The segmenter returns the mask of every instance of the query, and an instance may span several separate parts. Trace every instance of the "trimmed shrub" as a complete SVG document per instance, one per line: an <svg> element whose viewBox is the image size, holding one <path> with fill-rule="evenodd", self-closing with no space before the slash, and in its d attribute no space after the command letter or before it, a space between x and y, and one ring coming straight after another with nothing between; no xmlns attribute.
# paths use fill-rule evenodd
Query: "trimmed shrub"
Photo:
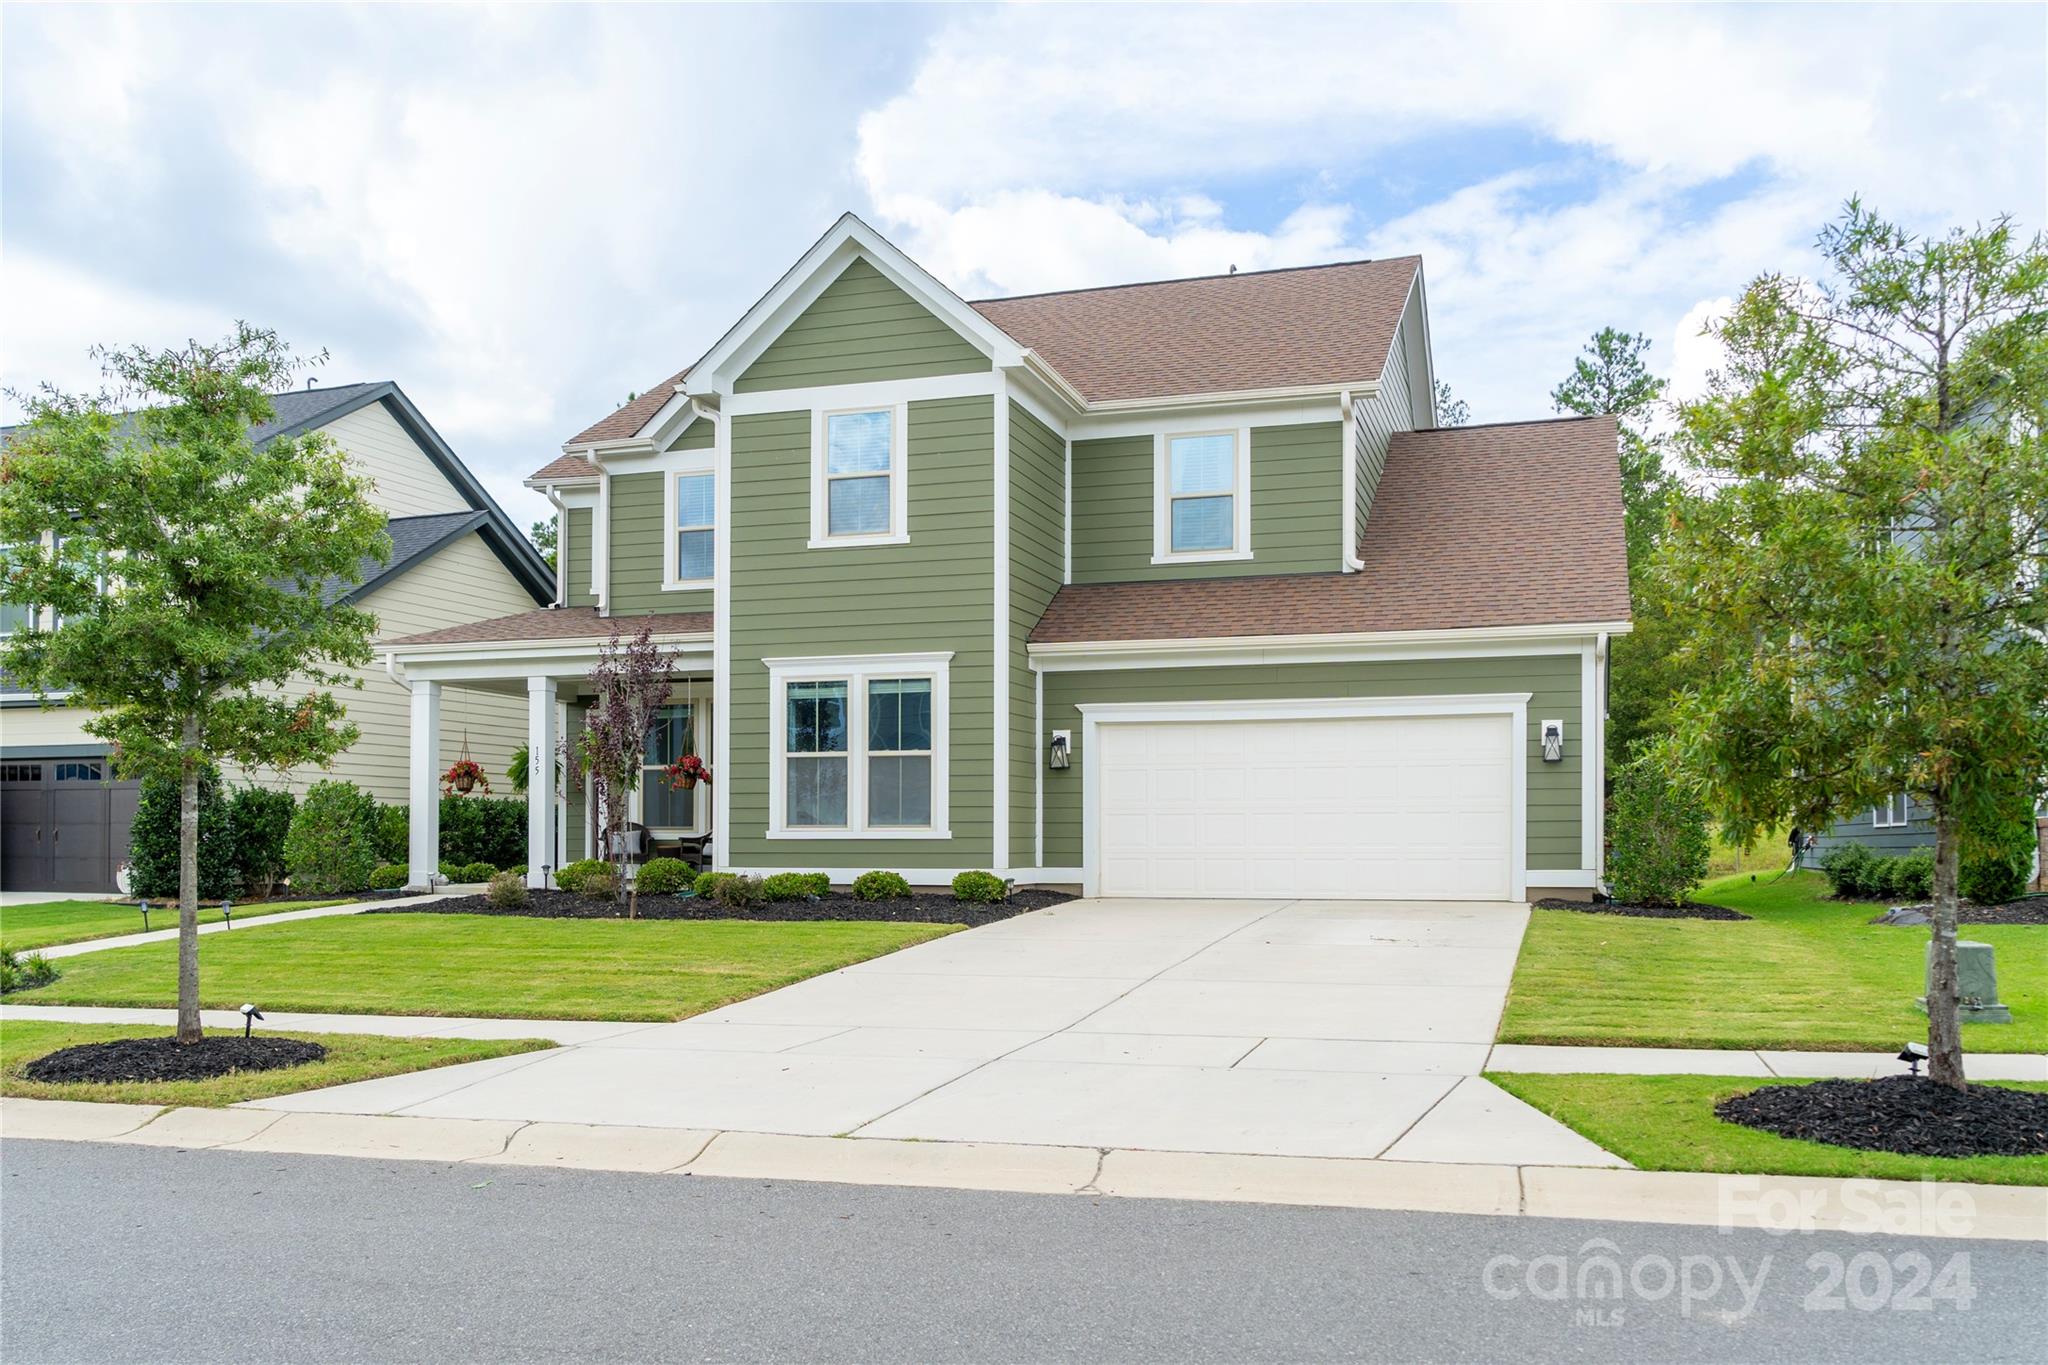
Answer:
<svg viewBox="0 0 2048 1365"><path fill-rule="evenodd" d="M450 883L460 882L464 879L461 877L462 865L451 860L443 859L437 865L437 871L443 880Z"/></svg>
<svg viewBox="0 0 2048 1365"><path fill-rule="evenodd" d="M9 951L0 951L0 995L48 984L57 978L58 972L42 954L35 952L19 955Z"/></svg>
<svg viewBox="0 0 2048 1365"><path fill-rule="evenodd" d="M527 865L522 863L503 869L505 871L513 873L523 878L527 875L529 869Z"/></svg>
<svg viewBox="0 0 2048 1365"><path fill-rule="evenodd" d="M770 875L763 879L763 889L768 900L775 901L800 901L820 898L830 892L830 878L824 873L810 873L784 872Z"/></svg>
<svg viewBox="0 0 2048 1365"><path fill-rule="evenodd" d="M516 907L527 903L529 890L522 875L508 871L495 874L489 880L485 895L491 905L503 908Z"/></svg>
<svg viewBox="0 0 2048 1365"><path fill-rule="evenodd" d="M566 865L556 873L556 883L560 888L577 894L598 898L612 897L617 891L617 871L609 861L601 859L582 859Z"/></svg>
<svg viewBox="0 0 2048 1365"><path fill-rule="evenodd" d="M369 881L369 890L393 890L402 888L409 883L409 870L406 866L397 864L382 864L373 869Z"/></svg>
<svg viewBox="0 0 2048 1365"><path fill-rule="evenodd" d="M1982 905L1995 905L2015 900L2025 893L2034 862L2038 837L2036 819L2029 811L2021 810L2012 818L1981 831L1965 829L1959 875L1959 895Z"/></svg>
<svg viewBox="0 0 2048 1365"><path fill-rule="evenodd" d="M905 898L911 894L909 884L905 878L896 873L876 870L863 873L852 882L852 892L857 899L872 902L886 899Z"/></svg>
<svg viewBox="0 0 2048 1365"><path fill-rule="evenodd" d="M378 856L378 805L370 795L348 781L328 780L315 783L302 799L292 819L285 844L285 859L294 892L318 895L352 894L369 888L371 875L382 860Z"/></svg>
<svg viewBox="0 0 2048 1365"><path fill-rule="evenodd" d="M967 871L959 874L952 880L952 891L956 901L978 904L992 904L1004 902L1008 897L1008 882L988 871Z"/></svg>
<svg viewBox="0 0 2048 1365"><path fill-rule="evenodd" d="M675 894L690 888L695 875L687 863L677 858L658 857L649 860L640 866L635 881L636 889L643 894L656 895Z"/></svg>
<svg viewBox="0 0 2048 1365"><path fill-rule="evenodd" d="M486 883L498 874L498 867L488 862L477 861L462 865L458 870L459 875L457 880L464 883Z"/></svg>
<svg viewBox="0 0 2048 1365"><path fill-rule="evenodd" d="M526 803L521 800L452 795L441 798L439 856L460 865L487 863L496 869L526 859Z"/></svg>
<svg viewBox="0 0 2048 1365"><path fill-rule="evenodd" d="M175 781L153 778L143 781L129 839L130 894L140 898L175 900L179 894L180 790ZM214 901L240 892L232 813L222 794L218 775L202 771L199 792L198 897Z"/></svg>
<svg viewBox="0 0 2048 1365"><path fill-rule="evenodd" d="M762 904L767 898L761 877L727 874L716 884L710 898L722 908L738 910Z"/></svg>
<svg viewBox="0 0 2048 1365"><path fill-rule="evenodd" d="M716 889L722 882L736 875L728 872L706 871L697 875L692 884L693 894L701 898L710 899L715 895Z"/></svg>
<svg viewBox="0 0 2048 1365"><path fill-rule="evenodd" d="M1862 844L1848 843L1829 850L1821 858L1821 870L1829 881L1831 894L1838 899L1867 899L1877 894L1872 885L1872 865L1878 861Z"/></svg>
<svg viewBox="0 0 2048 1365"><path fill-rule="evenodd" d="M382 805L378 807L376 827L377 855L385 864L405 864L410 859L409 805Z"/></svg>
<svg viewBox="0 0 2048 1365"><path fill-rule="evenodd" d="M1882 869L1882 895L1887 899L1921 901L1929 899L1932 894L1934 856L1930 851L1879 859L1878 864Z"/></svg>
<svg viewBox="0 0 2048 1365"><path fill-rule="evenodd" d="M290 792L269 790L251 786L236 789L227 800L238 877L245 894L258 897L269 897L286 875L284 848L297 802Z"/></svg>
<svg viewBox="0 0 2048 1365"><path fill-rule="evenodd" d="M1828 877L1832 894L1837 898L1853 900L1925 900L1932 895L1933 857L1930 851L1896 856L1876 855L1861 844L1845 844L1829 851L1822 859L1822 872Z"/></svg>
<svg viewBox="0 0 2048 1365"><path fill-rule="evenodd" d="M1616 772L1608 865L1609 882L1616 902L1656 906L1678 906L1706 876L1710 851L1707 810L1697 796L1683 785L1670 780L1663 755L1653 751L1632 759Z"/></svg>

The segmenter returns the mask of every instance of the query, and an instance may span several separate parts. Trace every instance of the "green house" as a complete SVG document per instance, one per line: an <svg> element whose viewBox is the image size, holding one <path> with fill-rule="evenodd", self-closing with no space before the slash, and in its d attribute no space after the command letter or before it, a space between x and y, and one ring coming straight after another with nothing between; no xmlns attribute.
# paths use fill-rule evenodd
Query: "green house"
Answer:
<svg viewBox="0 0 2048 1365"><path fill-rule="evenodd" d="M973 868L1103 896L1489 900L1590 893L1600 876L1602 739L1608 641L1630 628L1615 427L1606 418L1431 429L1433 378L1422 261L1409 257L966 302L851 214L844 217L699 359L577 435L529 481L560 509L563 547L553 607L395 641L389 667L410 686L415 785L431 790L446 687L526 696L533 749L547 753L582 723L587 672L606 639L647 628L678 671L672 705L650 741L649 769L694 751L714 776L690 791L644 781L625 815L660 842L702 837L712 866L745 870L899 871L921 885ZM536 770L529 876L590 852L603 821ZM436 802L413 800L416 878L431 872Z"/></svg>

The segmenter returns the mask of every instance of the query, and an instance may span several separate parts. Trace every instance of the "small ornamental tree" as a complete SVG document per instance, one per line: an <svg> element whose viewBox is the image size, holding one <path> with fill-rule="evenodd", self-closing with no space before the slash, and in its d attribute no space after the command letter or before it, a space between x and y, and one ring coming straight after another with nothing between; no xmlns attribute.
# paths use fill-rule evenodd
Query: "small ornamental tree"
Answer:
<svg viewBox="0 0 2048 1365"><path fill-rule="evenodd" d="M1744 843L1785 817L1813 829L1907 791L1931 809L1935 836L1928 995L1930 1078L1960 1090L1964 1085L1955 960L1958 877L1964 833L2033 803L2048 761L2048 543L2048 242L2018 240L2007 222L1919 239L1853 203L1819 239L1831 276L1817 285L1773 274L1754 281L1716 332L1727 356L1706 397L1680 408L1681 443L1697 474L1697 490L1678 499L1657 569L1671 600L1687 604L1684 653L1694 680L1673 706L1673 731L1689 777L1700 782L1729 836Z"/></svg>
<svg viewBox="0 0 2048 1365"><path fill-rule="evenodd" d="M229 759L246 769L324 763L353 742L357 732L328 686L353 682L340 668L370 663L374 617L323 597L323 586L358 580L364 562L389 556L384 516L331 440L316 432L280 433L257 445L251 429L276 417L269 393L289 388L304 365L274 333L241 324L225 342L162 350L99 351L112 391L77 397L51 388L16 396L28 416L0 457L0 544L10 546L2 597L51 609L51 617L11 636L0 649L0 667L37 694L69 693L69 703L95 712L84 729L110 743L121 774L176 782L180 787L178 1040L199 1041L197 900L201 775Z"/></svg>
<svg viewBox="0 0 2048 1365"><path fill-rule="evenodd" d="M1708 872L1710 849L1707 811L1695 794L1671 778L1669 757L1654 746L1648 746L1615 774L1607 869L1610 885L1616 902L1654 906L1681 906Z"/></svg>
<svg viewBox="0 0 2048 1365"><path fill-rule="evenodd" d="M569 768L581 781L605 832L620 895L625 885L626 848L623 834L629 794L639 786L649 730L672 693L672 665L651 640L651 628L644 626L633 638L622 640L615 626L587 679L594 698L585 715L583 729L572 744L563 744Z"/></svg>

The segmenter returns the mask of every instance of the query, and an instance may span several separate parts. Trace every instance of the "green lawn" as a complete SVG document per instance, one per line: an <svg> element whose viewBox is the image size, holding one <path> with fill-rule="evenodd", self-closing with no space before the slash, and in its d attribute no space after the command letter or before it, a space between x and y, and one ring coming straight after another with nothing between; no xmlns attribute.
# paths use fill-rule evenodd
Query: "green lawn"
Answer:
<svg viewBox="0 0 2048 1365"><path fill-rule="evenodd" d="M16 952L143 931L145 923L134 903L101 899L76 899L0 908L0 949ZM333 900L301 900L239 904L233 913L236 921L283 912L339 904ZM178 927L176 902L153 902L147 926L154 931ZM200 909L199 920L202 924L219 922L223 916L217 907Z"/></svg>
<svg viewBox="0 0 2048 1365"><path fill-rule="evenodd" d="M438 914L377 914L312 919L250 932L210 935L201 944L202 1005L231 1009L251 1000L267 1010L671 1021L952 932L960 926L861 922L799 922L574 920ZM175 998L175 942L105 950L59 962L63 975L51 985L11 995L11 1004L170 1006Z"/></svg>
<svg viewBox="0 0 2048 1365"><path fill-rule="evenodd" d="M1504 1043L1836 1050L1896 1050L1904 1041L1925 1038L1925 1019L1912 1002L1922 991L1926 929L1869 925L1882 906L1828 902L1824 877L1804 871L1774 882L1765 875L1740 874L1702 885L1695 899L1750 913L1751 923L1643 919L1569 911L1533 911L1499 1036ZM2015 1016L2011 1025L1964 1024L1964 1048L1984 1052L2048 1051L2048 926L1964 926L1962 937L1995 945L2002 998Z"/></svg>
<svg viewBox="0 0 2048 1365"><path fill-rule="evenodd" d="M1713 833L1708 867L1710 877L1720 877L1732 874L1757 872L1774 874L1784 869L1790 861L1789 828L1777 828L1763 833L1748 847L1735 846L1718 829Z"/></svg>
<svg viewBox="0 0 2048 1365"><path fill-rule="evenodd" d="M1749 1078L1697 1076L1489 1074L1487 1078L1641 1169L1893 1179L1934 1179L1992 1184L2048 1185L2048 1156L1948 1158L1916 1157L1846 1148L1791 1139L1718 1119L1712 1109L1721 1099L1778 1082ZM2048 1085L2013 1082L2013 1088L2043 1091Z"/></svg>
<svg viewBox="0 0 2048 1365"><path fill-rule="evenodd" d="M318 1063L270 1071L242 1072L207 1081L108 1083L43 1083L24 1080L17 1073L31 1060L66 1046L164 1034L162 1027L91 1025L0 1019L0 1095L27 1098L216 1107L293 1092L532 1051L553 1046L543 1039L501 1040L401 1038L347 1034L278 1033L271 1036L307 1039L327 1046L330 1054Z"/></svg>

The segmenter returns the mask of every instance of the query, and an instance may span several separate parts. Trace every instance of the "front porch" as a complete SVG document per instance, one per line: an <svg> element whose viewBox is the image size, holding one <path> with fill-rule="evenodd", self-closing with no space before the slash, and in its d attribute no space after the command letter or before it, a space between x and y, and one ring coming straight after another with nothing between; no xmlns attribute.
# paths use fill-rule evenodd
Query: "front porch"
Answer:
<svg viewBox="0 0 2048 1365"><path fill-rule="evenodd" d="M651 740L647 762L655 768L689 751L714 764L710 718L713 688L711 627L708 613L605 618L588 608L556 608L404 638L384 646L389 674L410 692L408 747L409 888L430 888L440 866L441 733L444 722L460 724L460 712L443 713L470 692L525 696L528 719L526 878L529 888L546 889L563 863L595 854L592 816L563 754L564 739L573 739L590 698L588 676L609 639L629 639L644 627L675 671L671 708ZM709 789L673 793L643 779L626 816L661 837L701 837L714 829Z"/></svg>

